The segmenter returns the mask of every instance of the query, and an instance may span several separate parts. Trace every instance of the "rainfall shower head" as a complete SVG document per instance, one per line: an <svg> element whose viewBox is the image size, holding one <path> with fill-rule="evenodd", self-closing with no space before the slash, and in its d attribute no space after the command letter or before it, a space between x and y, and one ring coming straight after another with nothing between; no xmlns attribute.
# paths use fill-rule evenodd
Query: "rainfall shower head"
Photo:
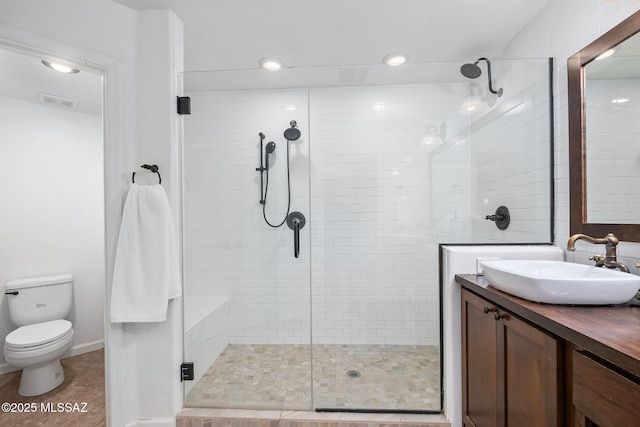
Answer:
<svg viewBox="0 0 640 427"><path fill-rule="evenodd" d="M488 81L489 91L499 97L502 96L503 90L501 87L497 91L493 89L492 85L491 68L491 64L489 59L482 57L472 64L470 63L465 64L460 67L460 71L463 76L467 78L474 79L481 75L481 70L478 64L481 61L486 61L488 70Z"/></svg>
<svg viewBox="0 0 640 427"><path fill-rule="evenodd" d="M481 70L479 66L477 65L478 61L472 64L470 63L465 64L461 66L460 71L463 76L467 78L474 79L480 76L481 74Z"/></svg>
<svg viewBox="0 0 640 427"><path fill-rule="evenodd" d="M295 141L299 139L301 135L301 133L299 129L297 129L297 123L294 119L290 123L290 128L287 128L284 132L284 138L288 141Z"/></svg>

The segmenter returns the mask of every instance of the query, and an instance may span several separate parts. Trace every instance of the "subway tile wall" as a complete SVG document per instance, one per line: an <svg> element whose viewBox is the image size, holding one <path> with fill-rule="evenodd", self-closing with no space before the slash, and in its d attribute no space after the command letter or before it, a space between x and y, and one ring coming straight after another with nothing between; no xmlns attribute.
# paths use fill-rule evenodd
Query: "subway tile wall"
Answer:
<svg viewBox="0 0 640 427"><path fill-rule="evenodd" d="M192 94L192 114L185 121L184 137L185 269L186 295L228 296L229 342L233 344L257 343L300 344L309 343L310 330L309 241L311 226L306 226L301 232L302 248L300 258L293 259L293 232L285 225L274 229L264 222L261 203L260 173L255 170L260 164L260 131L266 136L264 146L270 141L276 142L276 149L270 160L269 182L265 210L266 217L275 225L281 222L287 210L287 173L286 160L287 144L282 135L293 118L304 133L299 140L290 144L291 209L309 214L308 135L307 90L295 90L203 93Z"/></svg>
<svg viewBox="0 0 640 427"><path fill-rule="evenodd" d="M570 234L569 225L569 172L568 149L568 106L567 83L567 59L632 14L640 9L640 0L623 0L613 1L591 0L551 0L539 14L531 21L512 39L504 50L502 56L510 58L552 56L554 60L554 119L555 137L554 141L555 159L555 207L554 241L559 246L564 247ZM588 256L602 252L600 247L580 241L576 246L576 251L567 255L569 261L589 264ZM640 258L640 244L625 242L619 245L618 254L626 265L632 267ZM637 275L639 270L631 268Z"/></svg>
<svg viewBox="0 0 640 427"><path fill-rule="evenodd" d="M194 380L185 382L184 392L186 396L208 369L229 344L228 334L229 326L229 318L226 298L216 297L206 297L201 296L189 296L184 299L184 325L185 331L184 336L185 360L194 363Z"/></svg>
<svg viewBox="0 0 640 427"><path fill-rule="evenodd" d="M526 94L526 113L507 115L509 105L517 100L513 93L497 103L496 112L474 128L469 124L477 118L460 115L460 105L469 91L465 83L461 83L191 93L193 114L185 119L185 274L187 295L229 296L229 343L309 343L330 344L384 344L437 345L439 341L438 243L466 242L548 242L548 212L536 189L548 184L549 175L540 172L544 149L548 153L548 115L541 113L540 88ZM275 154L270 157L269 183L265 213L272 225L280 224L287 210L287 144L282 135L292 119L297 121L303 137L289 144L291 211L301 211L308 220L301 232L301 253L298 259L293 258L293 232L285 225L274 229L265 223L260 200L259 131L277 143ZM525 188L529 196L517 210L512 229L502 232L483 218L500 204L514 202L496 197L496 180L520 195ZM525 168L519 168L527 158L534 160ZM537 222L546 222L547 227L540 232ZM432 134L445 136L446 145ZM485 172L492 180L477 176Z"/></svg>
<svg viewBox="0 0 640 427"><path fill-rule="evenodd" d="M551 117L548 86L542 82L548 82L549 68L548 61L542 60L524 60L532 70L528 74L537 83L528 85L518 90L516 85L509 83L504 88L513 92L507 102L478 122L483 123L490 119L488 124L482 126L472 125L471 174L475 178L471 194L473 208L471 241L488 243L551 242L551 172L549 167L551 156L550 137ZM499 206L505 206L509 209L511 220L506 233L484 218L494 213Z"/></svg>
<svg viewBox="0 0 640 427"><path fill-rule="evenodd" d="M389 86L311 89L310 97L311 123L311 176L313 331L314 342L328 344L408 344L419 345L439 343L439 298L437 242L431 237L433 196L431 190L429 160L438 141L425 140L428 126L433 126L439 133L444 122L450 133L463 128L466 121L457 114L464 87L459 85L406 85Z"/></svg>

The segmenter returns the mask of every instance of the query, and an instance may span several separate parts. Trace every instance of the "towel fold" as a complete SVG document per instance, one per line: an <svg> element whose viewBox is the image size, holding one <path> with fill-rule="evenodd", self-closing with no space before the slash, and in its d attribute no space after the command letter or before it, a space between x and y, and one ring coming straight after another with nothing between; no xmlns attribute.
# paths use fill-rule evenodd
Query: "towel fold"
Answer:
<svg viewBox="0 0 640 427"><path fill-rule="evenodd" d="M113 280L110 313L111 322L158 322L166 320L168 301L181 295L181 283L179 261L170 206L164 188L160 185L142 185L133 183L131 186L124 205L122 221L116 253Z"/></svg>

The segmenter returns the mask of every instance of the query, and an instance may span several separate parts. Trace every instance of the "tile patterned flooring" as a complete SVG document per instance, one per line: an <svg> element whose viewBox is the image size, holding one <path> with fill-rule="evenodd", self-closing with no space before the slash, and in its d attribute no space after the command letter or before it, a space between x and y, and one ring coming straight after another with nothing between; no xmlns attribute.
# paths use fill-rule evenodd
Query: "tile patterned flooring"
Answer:
<svg viewBox="0 0 640 427"><path fill-rule="evenodd" d="M318 408L409 410L440 410L440 377L439 348L435 346L363 345L229 345L194 387L187 397L184 407L299 410ZM353 377L349 375L349 371L358 371Z"/></svg>
<svg viewBox="0 0 640 427"><path fill-rule="evenodd" d="M53 390L40 396L30 397L19 396L17 392L21 376L21 371L0 375L0 403L24 403L35 404L36 411L31 413L23 412L0 412L0 426L5 427L37 426L58 427L97 427L106 426L104 358L104 350L99 350L61 360L65 374L65 380L60 386ZM59 412L42 410L48 408L56 409L59 403L63 404ZM68 402L72 406L65 406ZM81 405L86 401L86 406Z"/></svg>

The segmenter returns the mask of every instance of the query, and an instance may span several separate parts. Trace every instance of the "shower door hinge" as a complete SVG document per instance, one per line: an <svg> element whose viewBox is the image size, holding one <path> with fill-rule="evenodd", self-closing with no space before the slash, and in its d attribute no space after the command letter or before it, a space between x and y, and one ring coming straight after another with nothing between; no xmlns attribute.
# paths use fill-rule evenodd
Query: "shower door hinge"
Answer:
<svg viewBox="0 0 640 427"><path fill-rule="evenodd" d="M180 115L187 115L191 114L191 112L190 97L182 97L178 96L177 99L177 113Z"/></svg>
<svg viewBox="0 0 640 427"><path fill-rule="evenodd" d="M181 364L181 381L193 381L194 379L194 363L192 362L185 362Z"/></svg>

